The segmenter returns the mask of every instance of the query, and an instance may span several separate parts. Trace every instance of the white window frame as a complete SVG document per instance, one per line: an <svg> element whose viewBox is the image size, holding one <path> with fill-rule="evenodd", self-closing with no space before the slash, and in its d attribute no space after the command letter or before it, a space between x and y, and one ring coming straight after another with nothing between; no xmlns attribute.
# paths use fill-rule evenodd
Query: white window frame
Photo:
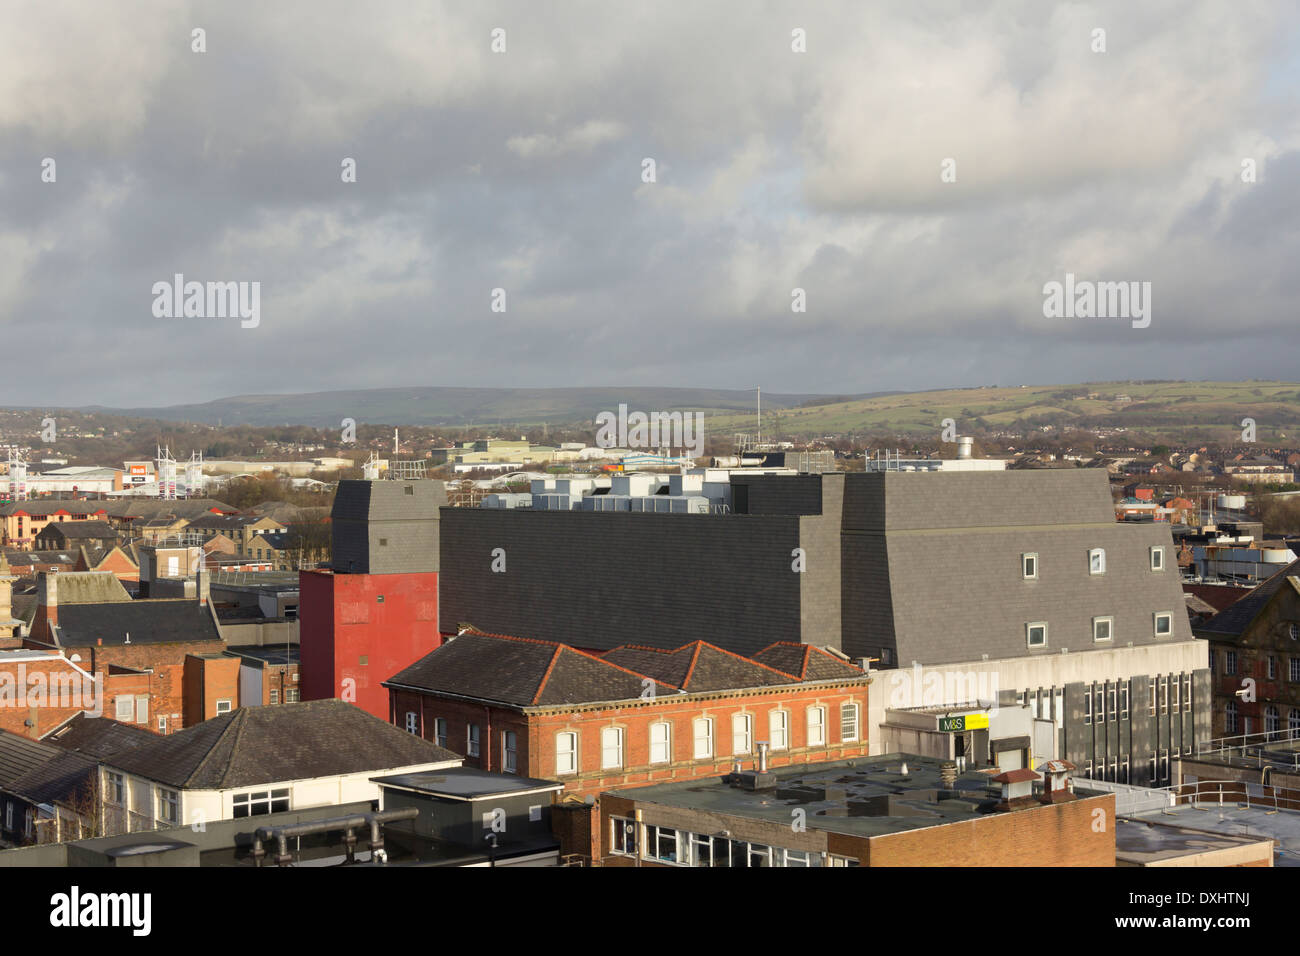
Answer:
<svg viewBox="0 0 1300 956"><path fill-rule="evenodd" d="M517 733L513 731L502 731L501 736L502 766L503 772L510 773L517 773L518 763Z"/></svg>
<svg viewBox="0 0 1300 956"><path fill-rule="evenodd" d="M135 702L133 696L118 696L115 700L114 704L115 708L115 720L124 723L130 723L134 721L135 709Z"/></svg>
<svg viewBox="0 0 1300 956"><path fill-rule="evenodd" d="M578 771L578 734L573 731L561 731L556 734L556 775L575 775Z"/></svg>
<svg viewBox="0 0 1300 956"><path fill-rule="evenodd" d="M180 823L180 806L179 791L158 787L157 792L157 817L159 821L175 825Z"/></svg>
<svg viewBox="0 0 1300 956"><path fill-rule="evenodd" d="M448 741L448 726L447 719L443 717L435 717L434 722L434 743L438 746L446 748Z"/></svg>
<svg viewBox="0 0 1300 956"><path fill-rule="evenodd" d="M1094 643L1112 643L1114 639L1114 617L1109 615L1095 616L1092 619L1092 635ZM1102 637L1098 637L1098 626L1103 623L1106 625L1106 636Z"/></svg>
<svg viewBox="0 0 1300 956"><path fill-rule="evenodd" d="M218 715L222 715L231 712L233 708L233 703L231 699L220 699L215 702L215 713Z"/></svg>
<svg viewBox="0 0 1300 956"><path fill-rule="evenodd" d="M860 708L858 704L850 702L841 705L840 715L841 725L841 742L857 742L860 738ZM845 717L846 713L851 713L851 718L846 721ZM852 729L846 730L846 726Z"/></svg>
<svg viewBox="0 0 1300 956"><path fill-rule="evenodd" d="M827 742L826 727L826 708L821 706L812 706L807 709L807 746L825 746Z"/></svg>
<svg viewBox="0 0 1300 956"><path fill-rule="evenodd" d="M1025 580L1037 580L1039 567L1039 553L1031 552L1021 554L1022 564L1022 578ZM1032 561L1032 571L1029 569Z"/></svg>
<svg viewBox="0 0 1300 956"><path fill-rule="evenodd" d="M753 750L753 726L752 715L748 713L740 713L732 715L733 753L737 755L750 754Z"/></svg>
<svg viewBox="0 0 1300 956"><path fill-rule="evenodd" d="M1090 575L1103 575L1106 571L1106 560L1105 549L1101 548L1094 548L1089 550L1088 555L1088 567Z"/></svg>
<svg viewBox="0 0 1300 956"><path fill-rule="evenodd" d="M467 724L467 741L466 745L467 755L475 757L480 756L480 749L481 733L479 725L475 723Z"/></svg>
<svg viewBox="0 0 1300 956"><path fill-rule="evenodd" d="M624 730L620 727L606 727L601 729L601 769L621 769L624 764Z"/></svg>
<svg viewBox="0 0 1300 956"><path fill-rule="evenodd" d="M621 817L610 816L611 832L610 850L612 855L635 857L638 852L638 825L635 820ZM619 840L620 832L624 839ZM631 847L627 847L630 841Z"/></svg>
<svg viewBox="0 0 1300 956"><path fill-rule="evenodd" d="M1163 572L1165 569L1164 554L1164 550L1163 546L1151 546L1149 553L1149 567L1152 572Z"/></svg>
<svg viewBox="0 0 1300 956"><path fill-rule="evenodd" d="M232 795L232 818L242 818L280 812L289 812L292 808L291 789L286 787L240 793ZM242 816L234 811L245 807L249 812ZM278 809L276 804L283 804Z"/></svg>
<svg viewBox="0 0 1300 956"><path fill-rule="evenodd" d="M769 728L770 748L773 752L788 750L790 746L790 718L789 711L779 708L772 710L769 714Z"/></svg>
<svg viewBox="0 0 1300 956"><path fill-rule="evenodd" d="M672 730L671 723L667 721L657 721L650 724L648 730L650 746L650 764L671 763L672 757ZM662 739L655 739L658 733L662 733Z"/></svg>
<svg viewBox="0 0 1300 956"><path fill-rule="evenodd" d="M107 784L106 788L108 793L106 802L116 806L125 806L126 788L124 775L113 771L106 771Z"/></svg>
<svg viewBox="0 0 1300 956"><path fill-rule="evenodd" d="M419 730L418 723L418 712L412 711L407 711L405 719L405 728L408 733L414 734L418 734Z"/></svg>
<svg viewBox="0 0 1300 956"><path fill-rule="evenodd" d="M1157 638L1173 636L1173 616L1172 612L1164 611L1166 612L1155 612L1153 616L1153 636ZM1162 633L1160 629L1160 622L1162 618L1168 620L1168 626L1166 631Z"/></svg>
<svg viewBox="0 0 1300 956"><path fill-rule="evenodd" d="M707 759L714 757L713 734L713 720L709 718L695 718L692 725L693 737L693 759Z"/></svg>
<svg viewBox="0 0 1300 956"><path fill-rule="evenodd" d="M1028 648L1044 647L1048 647L1049 633L1048 624L1044 621L1030 622L1026 624L1026 640ZM1032 639L1034 628L1042 628L1042 641L1036 644Z"/></svg>

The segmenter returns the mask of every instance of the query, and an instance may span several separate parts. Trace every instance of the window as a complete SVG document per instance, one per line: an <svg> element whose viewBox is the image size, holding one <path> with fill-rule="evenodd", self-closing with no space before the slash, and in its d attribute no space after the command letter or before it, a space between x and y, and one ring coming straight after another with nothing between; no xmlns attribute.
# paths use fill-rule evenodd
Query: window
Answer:
<svg viewBox="0 0 1300 956"><path fill-rule="evenodd" d="M1090 690L1085 692L1084 697L1084 712L1083 721L1084 725L1091 725L1092 721L1092 702L1093 696Z"/></svg>
<svg viewBox="0 0 1300 956"><path fill-rule="evenodd" d="M632 820L615 817L611 817L611 852L616 855L626 855L635 856L637 851L636 835L637 831L637 824Z"/></svg>
<svg viewBox="0 0 1300 956"><path fill-rule="evenodd" d="M1300 624L1295 623L1291 623L1288 629L1290 640L1296 640L1300 639Z"/></svg>
<svg viewBox="0 0 1300 956"><path fill-rule="evenodd" d="M1150 549L1150 570L1154 572L1159 572L1164 570L1164 547L1156 546Z"/></svg>
<svg viewBox="0 0 1300 956"><path fill-rule="evenodd" d="M446 748L448 739L448 727L446 718L439 717L434 719L434 741L437 746Z"/></svg>
<svg viewBox="0 0 1300 956"><path fill-rule="evenodd" d="M1121 686L1120 691L1120 719L1125 720L1129 719L1130 681L1126 680Z"/></svg>
<svg viewBox="0 0 1300 956"><path fill-rule="evenodd" d="M781 710L776 710L771 712L769 720L771 743L771 749L775 751L789 749L789 712Z"/></svg>
<svg viewBox="0 0 1300 956"><path fill-rule="evenodd" d="M1105 574L1105 553L1104 549L1093 549L1088 552L1089 568L1089 573L1093 575Z"/></svg>
<svg viewBox="0 0 1300 956"><path fill-rule="evenodd" d="M1183 708L1184 712L1190 712L1192 701L1192 687L1190 674L1185 674L1182 679L1183 687Z"/></svg>
<svg viewBox="0 0 1300 956"><path fill-rule="evenodd" d="M1225 651L1225 666L1224 673L1229 676L1237 674L1237 656L1235 651Z"/></svg>
<svg viewBox="0 0 1300 956"><path fill-rule="evenodd" d="M841 706L841 742L857 741L859 736L858 722L859 714L858 704L849 703Z"/></svg>
<svg viewBox="0 0 1300 956"><path fill-rule="evenodd" d="M713 720L706 718L698 718L693 721L694 757L698 759L713 757Z"/></svg>
<svg viewBox="0 0 1300 956"><path fill-rule="evenodd" d="M1038 553L1026 553L1022 555L1022 575L1024 579L1029 580L1037 579L1038 575Z"/></svg>
<svg viewBox="0 0 1300 956"><path fill-rule="evenodd" d="M179 823L179 796L176 791L159 788L158 793L158 817L161 821L173 824Z"/></svg>
<svg viewBox="0 0 1300 956"><path fill-rule="evenodd" d="M165 735L167 731L167 718L161 715L158 719L158 732Z"/></svg>
<svg viewBox="0 0 1300 956"><path fill-rule="evenodd" d="M1291 708L1288 717L1288 729L1292 737L1300 733L1300 708Z"/></svg>
<svg viewBox="0 0 1300 956"><path fill-rule="evenodd" d="M290 790L286 788L258 791L233 795L233 818L239 818L274 813L287 812L291 809L290 802Z"/></svg>
<svg viewBox="0 0 1300 956"><path fill-rule="evenodd" d="M1279 709L1274 705L1268 705L1265 710L1265 731L1269 735L1269 739L1273 739L1279 733L1281 724Z"/></svg>
<svg viewBox="0 0 1300 956"><path fill-rule="evenodd" d="M480 755L480 727L476 724L469 724L467 728L467 755L476 757Z"/></svg>
<svg viewBox="0 0 1300 956"><path fill-rule="evenodd" d="M824 707L810 707L808 711L807 734L807 746L824 746L826 742L825 726L826 712Z"/></svg>
<svg viewBox="0 0 1300 956"><path fill-rule="evenodd" d="M650 763L666 763L671 761L671 728L668 722L657 722L651 724L649 729L650 737Z"/></svg>
<svg viewBox="0 0 1300 956"><path fill-rule="evenodd" d="M219 715L225 714L230 712L232 708L232 701L228 699L216 701L216 714Z"/></svg>
<svg viewBox="0 0 1300 956"><path fill-rule="evenodd" d="M556 771L557 775L573 774L578 771L577 734L573 732L561 732L556 735Z"/></svg>
<svg viewBox="0 0 1300 956"><path fill-rule="evenodd" d="M1160 712L1166 715L1169 711L1169 677L1162 677L1160 680L1160 692L1161 696L1160 703Z"/></svg>
<svg viewBox="0 0 1300 956"><path fill-rule="evenodd" d="M602 752L601 765L602 769L616 769L623 767L624 755L624 732L621 728L613 727L606 727L601 730L601 748Z"/></svg>
<svg viewBox="0 0 1300 956"><path fill-rule="evenodd" d="M279 689L271 689L269 693L269 704L279 704Z"/></svg>
<svg viewBox="0 0 1300 956"><path fill-rule="evenodd" d="M1046 622L1034 622L1026 625L1027 643L1028 647L1043 647L1047 646L1047 639L1048 627Z"/></svg>
<svg viewBox="0 0 1300 956"><path fill-rule="evenodd" d="M646 834L645 858L664 862L673 863L686 862L681 859L680 835L677 830L654 826L647 826L645 830Z"/></svg>
<svg viewBox="0 0 1300 956"><path fill-rule="evenodd" d="M136 711L136 722L143 724L147 724L149 720L149 699L147 695L139 695L135 697Z"/></svg>
<svg viewBox="0 0 1300 956"><path fill-rule="evenodd" d="M127 723L133 722L135 710L134 697L116 697L115 704L115 719L120 722Z"/></svg>
<svg viewBox="0 0 1300 956"><path fill-rule="evenodd" d="M733 753L738 755L743 754L748 754L752 752L752 717L748 714L737 714L732 717L733 745Z"/></svg>
<svg viewBox="0 0 1300 956"><path fill-rule="evenodd" d="M300 698L300 691L296 688L289 688L285 690L285 702L290 703L299 702ZM298 675L294 675L295 680Z"/></svg>
<svg viewBox="0 0 1300 956"><path fill-rule="evenodd" d="M1159 612L1154 615L1154 635L1157 637L1166 637L1172 634L1173 615L1169 612Z"/></svg>
<svg viewBox="0 0 1300 956"><path fill-rule="evenodd" d="M417 712L410 711L406 713L405 722L405 727L406 731L412 734L418 734L419 730L418 723L419 716Z"/></svg>
<svg viewBox="0 0 1300 956"><path fill-rule="evenodd" d="M1290 682L1300 682L1300 658L1289 658L1289 678Z"/></svg>
<svg viewBox="0 0 1300 956"><path fill-rule="evenodd" d="M517 772L517 737L515 732L507 731L502 733L502 744L503 766L504 772L513 773Z"/></svg>
<svg viewBox="0 0 1300 956"><path fill-rule="evenodd" d="M1177 676L1170 677L1170 711L1175 713L1179 711L1180 682Z"/></svg>
<svg viewBox="0 0 1300 956"><path fill-rule="evenodd" d="M124 805L125 799L125 792L124 779L122 774L109 771L107 774L109 802L119 806Z"/></svg>
<svg viewBox="0 0 1300 956"><path fill-rule="evenodd" d="M1238 710L1236 700L1229 700L1226 705L1225 710L1225 733L1231 735L1237 733L1238 723Z"/></svg>
<svg viewBox="0 0 1300 956"><path fill-rule="evenodd" d="M1157 684L1157 677L1151 676L1148 681L1150 694L1149 701L1149 715L1156 715L1157 692L1156 688Z"/></svg>
<svg viewBox="0 0 1300 956"><path fill-rule="evenodd" d="M1092 622L1093 638L1094 642L1108 642L1112 640L1113 634L1113 617L1093 617Z"/></svg>
<svg viewBox="0 0 1300 956"><path fill-rule="evenodd" d="M1277 658L1273 655L1269 655L1267 659L1267 677L1271 680L1276 679L1277 669Z"/></svg>
<svg viewBox="0 0 1300 956"><path fill-rule="evenodd" d="M1116 684L1111 684L1108 690L1109 717L1112 722L1116 722L1118 714L1117 701L1118 688Z"/></svg>

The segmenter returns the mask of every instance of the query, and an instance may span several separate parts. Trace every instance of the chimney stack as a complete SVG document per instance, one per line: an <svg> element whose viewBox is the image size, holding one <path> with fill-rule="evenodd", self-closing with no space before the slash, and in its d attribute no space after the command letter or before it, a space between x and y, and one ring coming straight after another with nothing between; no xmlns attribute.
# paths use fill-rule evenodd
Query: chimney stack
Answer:
<svg viewBox="0 0 1300 956"><path fill-rule="evenodd" d="M38 606L33 622L33 636L47 640L52 634L51 628L58 625L57 572L52 570L39 573Z"/></svg>

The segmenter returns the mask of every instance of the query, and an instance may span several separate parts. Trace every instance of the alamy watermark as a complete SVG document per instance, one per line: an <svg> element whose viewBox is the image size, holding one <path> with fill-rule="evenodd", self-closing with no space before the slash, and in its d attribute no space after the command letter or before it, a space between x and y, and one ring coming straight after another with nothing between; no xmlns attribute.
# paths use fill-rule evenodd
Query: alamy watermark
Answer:
<svg viewBox="0 0 1300 956"><path fill-rule="evenodd" d="M15 672L0 672L0 707L21 709L38 707L83 710L91 717L98 717L103 715L103 699L98 681L90 674L73 665L73 669L68 671L50 672L42 669L29 672L25 663L19 662Z"/></svg>
<svg viewBox="0 0 1300 956"><path fill-rule="evenodd" d="M154 283L151 291L155 297L152 308L153 315L158 318L178 318L182 317L213 318L239 317L243 328L256 328L260 323L260 281L239 281L211 282L185 281L183 274L176 273L172 282L160 281Z"/></svg>
<svg viewBox="0 0 1300 956"><path fill-rule="evenodd" d="M889 671L889 708L896 709L974 704L987 709L989 716L995 716L998 711L998 692L999 680L997 671L965 671L945 669L923 668L921 664L915 662L910 669L904 668Z"/></svg>
<svg viewBox="0 0 1300 956"><path fill-rule="evenodd" d="M628 412L627 404L619 404L618 412L602 411L595 418L597 429L595 444L602 448L624 448L646 450L665 448L680 448L689 452L691 457L698 458L703 454L704 440L704 415L700 412Z"/></svg>
<svg viewBox="0 0 1300 956"><path fill-rule="evenodd" d="M1146 328L1151 324L1152 283L1148 281L1095 282L1090 280L1076 280L1074 273L1066 273L1064 284L1055 280L1045 283L1042 291L1044 296L1043 315L1048 318L1117 318L1132 319L1132 328Z"/></svg>

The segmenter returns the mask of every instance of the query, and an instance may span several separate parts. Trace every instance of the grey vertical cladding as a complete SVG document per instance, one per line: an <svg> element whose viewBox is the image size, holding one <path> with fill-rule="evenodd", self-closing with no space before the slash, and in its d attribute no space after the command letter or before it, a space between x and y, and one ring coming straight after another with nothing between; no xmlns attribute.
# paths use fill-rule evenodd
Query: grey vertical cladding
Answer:
<svg viewBox="0 0 1300 956"><path fill-rule="evenodd" d="M443 621L467 622L484 630L605 650L628 642L670 649L700 638L741 653L753 653L775 642L801 640L800 575L792 572L792 550L800 545L799 516L689 515L445 508L442 514L442 567L440 597ZM492 571L493 550L504 551L505 572Z"/></svg>
<svg viewBox="0 0 1300 956"><path fill-rule="evenodd" d="M799 517L800 543L806 554L806 570L800 577L800 604L802 641L820 646L842 647L842 569L841 528L844 481L842 476L828 475L817 482L819 514Z"/></svg>
<svg viewBox="0 0 1300 956"><path fill-rule="evenodd" d="M1089 686L1082 683L1069 683L1064 686L1064 711L1065 759L1075 763L1081 772L1088 761L1094 759L1094 750L1092 737L1093 726L1084 724L1085 705L1084 695L1091 692Z"/></svg>
<svg viewBox="0 0 1300 956"><path fill-rule="evenodd" d="M440 511L447 501L444 482L438 481L371 481L345 480L340 482L331 514L332 540L332 569L345 573L392 573L437 572L440 568Z"/></svg>
<svg viewBox="0 0 1300 956"><path fill-rule="evenodd" d="M1207 669L1201 669L1193 672L1193 707L1194 719L1193 724L1194 744L1209 741L1212 736L1212 673Z"/></svg>
<svg viewBox="0 0 1300 956"><path fill-rule="evenodd" d="M1150 786L1149 753L1154 747L1155 723L1149 712L1150 678L1146 675L1137 675L1132 678L1132 694L1130 702L1131 723L1130 754L1130 783L1146 786Z"/></svg>
<svg viewBox="0 0 1300 956"><path fill-rule="evenodd" d="M822 515L823 475L769 475L735 479L734 484L748 486L748 515ZM843 476L829 476L832 480L842 484Z"/></svg>

